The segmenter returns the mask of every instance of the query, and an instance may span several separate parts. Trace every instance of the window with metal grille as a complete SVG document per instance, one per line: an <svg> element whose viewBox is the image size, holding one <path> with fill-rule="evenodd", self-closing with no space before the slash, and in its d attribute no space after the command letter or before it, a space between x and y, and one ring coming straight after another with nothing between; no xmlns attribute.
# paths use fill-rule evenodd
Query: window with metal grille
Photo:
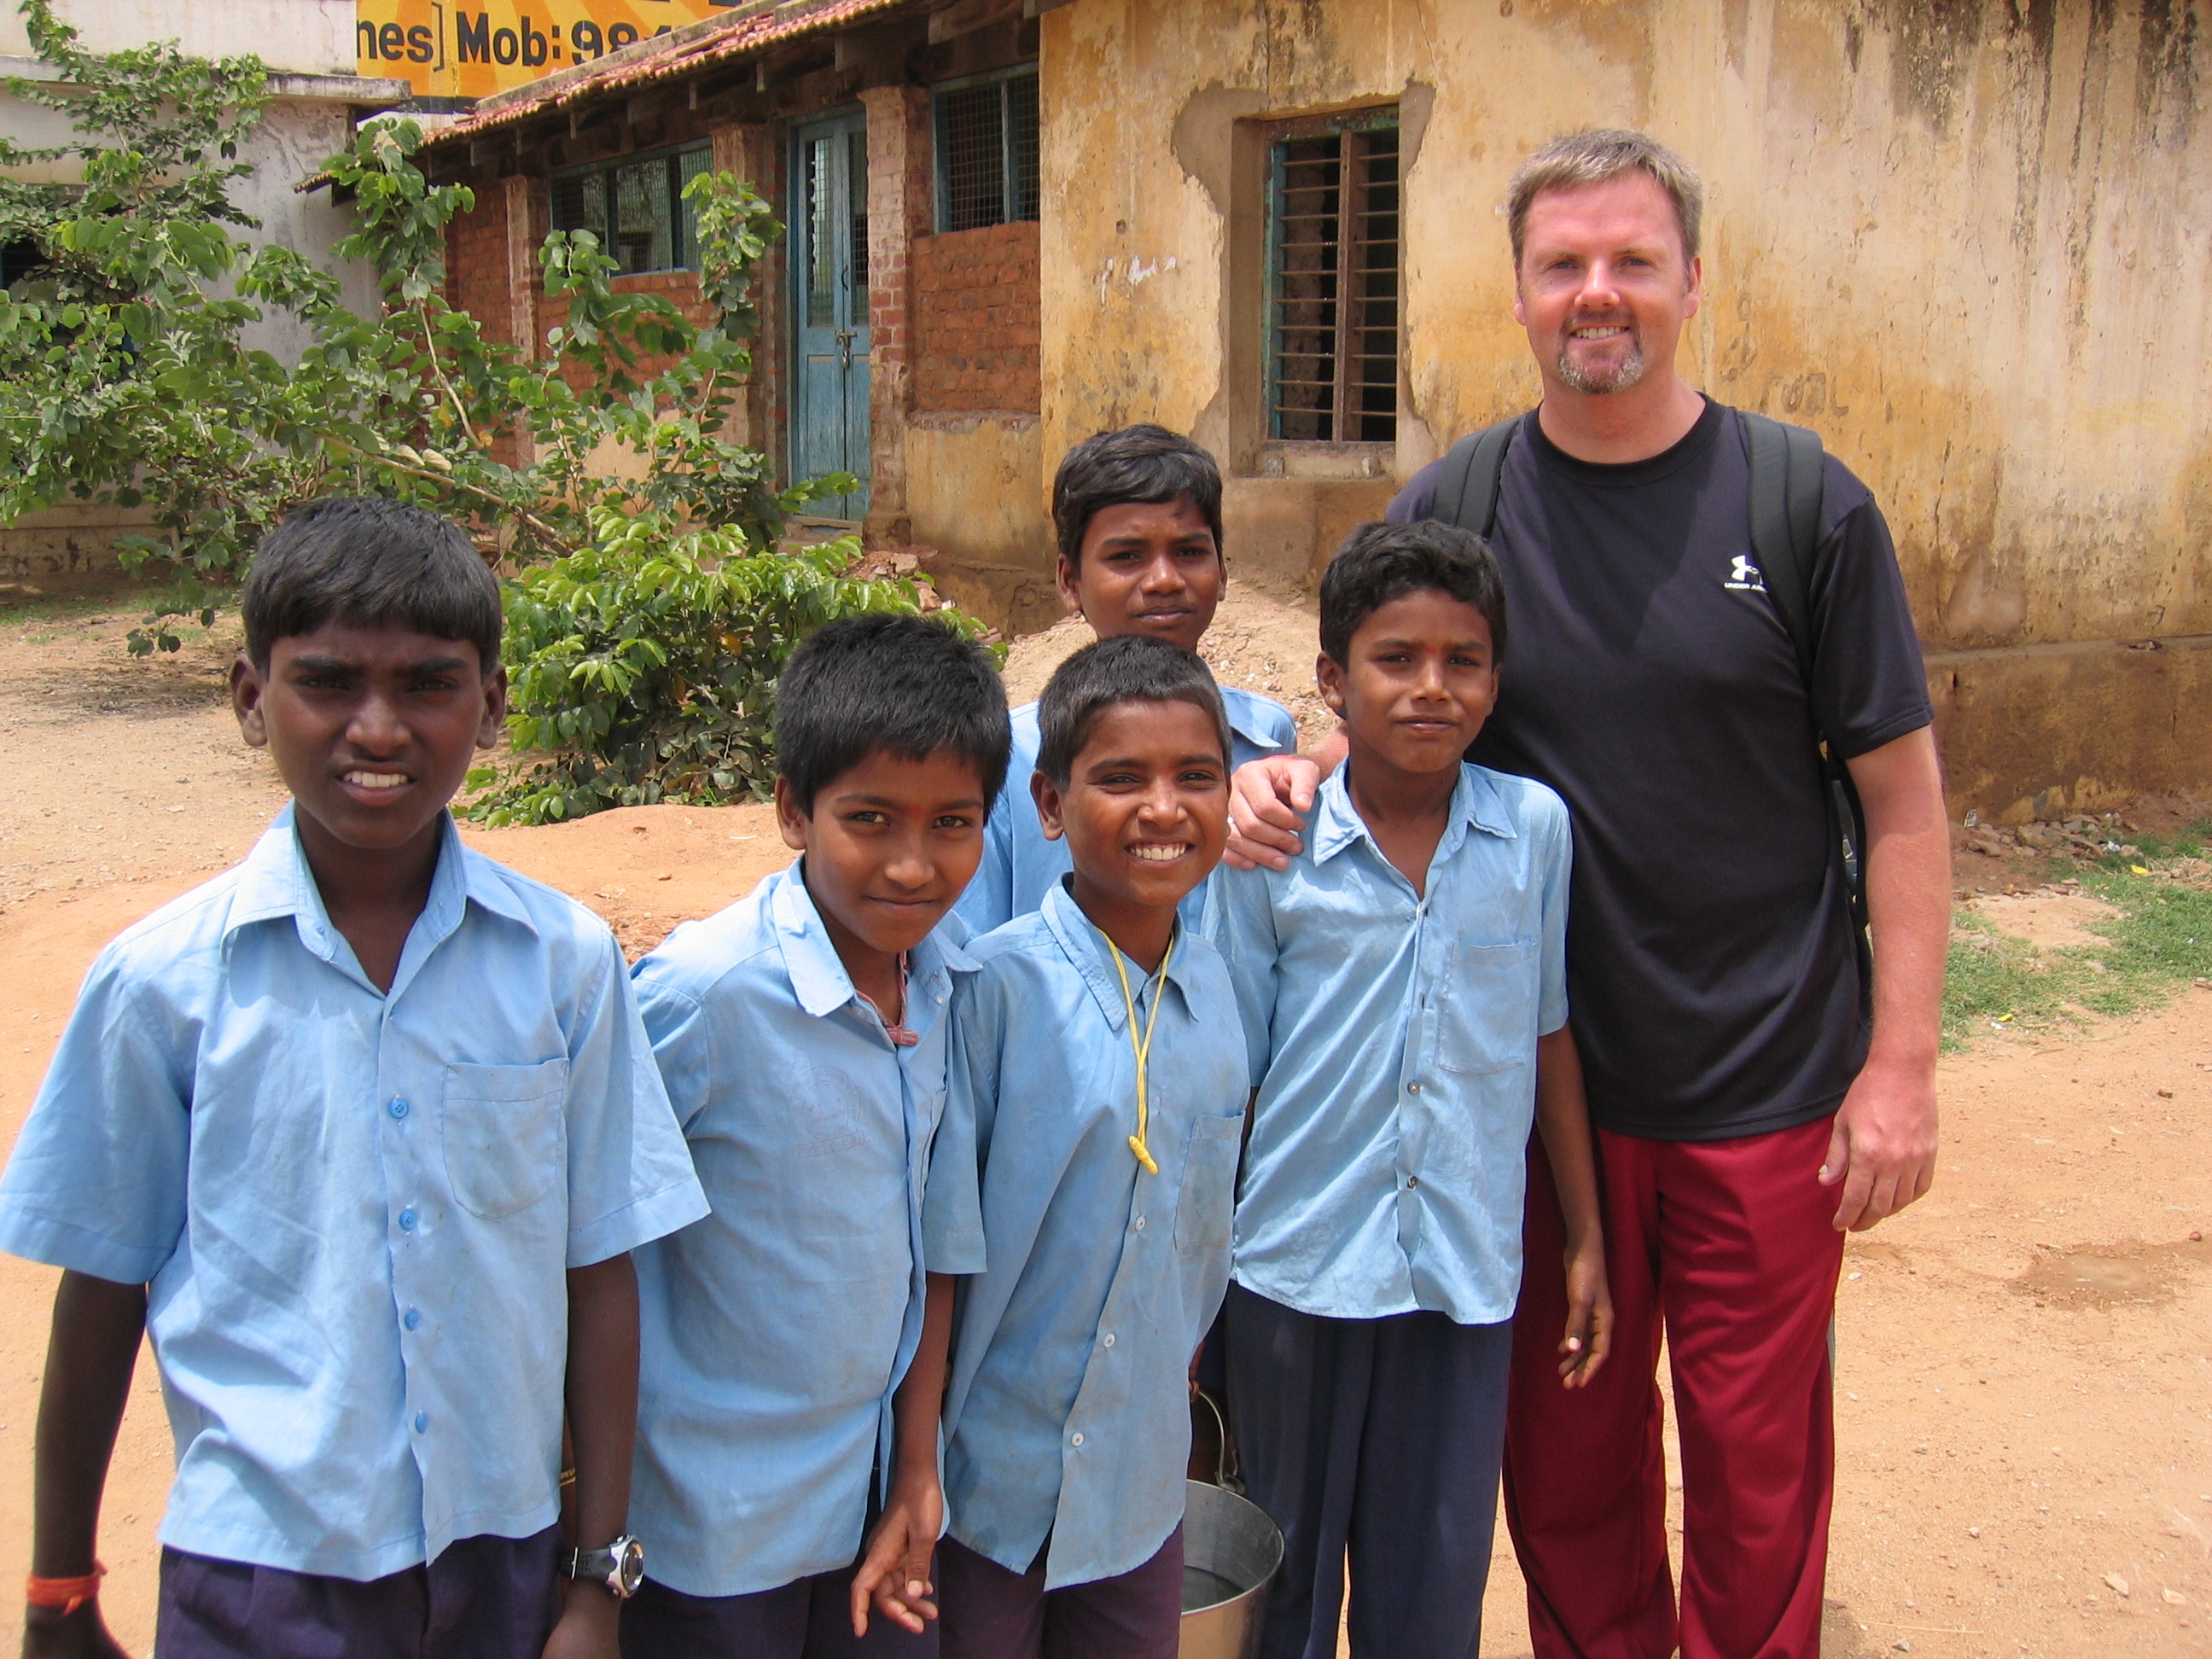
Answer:
<svg viewBox="0 0 2212 1659"><path fill-rule="evenodd" d="M702 145L623 158L556 173L551 179L551 224L556 230L589 230L626 274L697 268L696 216L680 195L684 186L711 167L711 146Z"/></svg>
<svg viewBox="0 0 2212 1659"><path fill-rule="evenodd" d="M1267 397L1271 436L1281 440L1346 442L1389 442L1395 440L1399 313L1399 131L1395 107L1285 127L1272 147L1267 275Z"/></svg>
<svg viewBox="0 0 2212 1659"><path fill-rule="evenodd" d="M1038 80L1034 65L994 76L946 83L936 88L933 98L937 172L937 229L945 233L1038 219L1040 187Z"/></svg>

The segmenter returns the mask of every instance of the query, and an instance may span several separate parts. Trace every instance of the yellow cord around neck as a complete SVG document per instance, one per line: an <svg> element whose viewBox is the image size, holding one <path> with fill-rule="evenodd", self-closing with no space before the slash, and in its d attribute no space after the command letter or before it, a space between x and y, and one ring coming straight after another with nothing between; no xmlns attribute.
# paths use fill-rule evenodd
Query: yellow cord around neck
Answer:
<svg viewBox="0 0 2212 1659"><path fill-rule="evenodd" d="M1148 1147L1146 1138L1148 1125L1147 1072L1149 1052L1163 994L1157 988L1140 1042L1138 1036L1136 1009L1122 955L1109 938L1107 941L1119 975L1128 1017L1128 1033L1135 1064L1137 1112L1137 1131L1127 1143L1147 1174L1158 1175L1158 1167ZM1176 941L1171 938L1158 971L1158 981L1163 985Z"/></svg>

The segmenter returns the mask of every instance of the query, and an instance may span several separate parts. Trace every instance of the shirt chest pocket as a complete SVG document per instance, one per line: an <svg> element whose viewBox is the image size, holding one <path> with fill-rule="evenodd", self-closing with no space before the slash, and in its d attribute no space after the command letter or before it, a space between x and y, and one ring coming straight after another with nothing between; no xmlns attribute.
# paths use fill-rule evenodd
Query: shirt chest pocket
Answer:
<svg viewBox="0 0 2212 1659"><path fill-rule="evenodd" d="M1230 1243L1230 1225L1235 1201L1235 1186L1244 1118L1238 1116L1205 1115L1194 1120L1177 1206L1174 1238L1178 1248L1187 1249L1225 1248Z"/></svg>
<svg viewBox="0 0 2212 1659"><path fill-rule="evenodd" d="M569 1063L563 1057L538 1064L521 1066L455 1065L447 1067L441 1109L441 1135L448 1182L457 1202L471 1215L491 1220L514 1215L544 1200L562 1183L566 1167L565 1097Z"/></svg>
<svg viewBox="0 0 2212 1659"><path fill-rule="evenodd" d="M1533 940L1493 945L1455 945L1438 1005L1437 1048L1438 1065L1445 1071L1462 1074L1497 1073L1528 1064L1533 1059L1537 1000L1537 947Z"/></svg>

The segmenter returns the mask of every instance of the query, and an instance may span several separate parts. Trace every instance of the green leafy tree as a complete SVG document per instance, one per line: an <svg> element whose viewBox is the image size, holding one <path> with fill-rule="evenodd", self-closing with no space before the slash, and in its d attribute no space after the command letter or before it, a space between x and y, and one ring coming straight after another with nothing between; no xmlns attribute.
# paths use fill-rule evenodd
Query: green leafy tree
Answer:
<svg viewBox="0 0 2212 1659"><path fill-rule="evenodd" d="M446 228L474 203L465 186L433 185L417 164L421 130L407 119L372 122L323 171L354 202L355 229L337 249L378 271L380 307L365 318L342 305L336 280L296 255L232 234L254 227L228 195L266 95L266 73L252 59L210 64L163 45L106 57L85 52L43 0L22 0L33 45L72 90L16 79L10 90L70 115L79 142L40 151L0 143L0 164L75 160L82 186L0 183L0 236L35 243L46 263L0 298L0 441L14 463L0 478L0 523L72 498L147 507L162 536L128 539L125 558L173 566L185 584L131 639L134 652L178 649L177 617L213 619L263 532L295 504L340 489L411 499L467 525L485 552L518 572L508 582L515 769L480 773L478 813L505 822L548 822L619 804L744 799L767 790L774 672L805 630L853 611L924 608L915 584L849 578L855 542L783 550L786 516L808 501L857 487L842 473L780 489L767 457L727 436L751 363L753 271L782 232L762 198L731 173L709 172L687 185L709 319L696 325L665 295L618 290L618 265L587 232L554 233L539 251L544 294L564 303L563 321L526 346L496 340L445 297ZM276 316L291 319L311 341L293 365L240 343L244 330Z"/></svg>
<svg viewBox="0 0 2212 1659"><path fill-rule="evenodd" d="M77 137L68 144L32 148L0 136L0 167L44 170L74 163L82 184L30 183L0 177L0 242L31 244L44 262L0 302L0 522L74 499L148 508L161 537L125 539L126 561L163 558L192 577L222 580L283 506L318 493L327 467L320 455L273 447L264 440L291 398L289 374L270 354L242 348L240 332L270 308L309 313L335 303L335 283L286 249L254 246L233 232L256 223L229 200L230 185L249 170L237 157L266 104L266 73L255 59L197 60L165 44L108 55L87 53L43 0L21 6L33 46L67 86L12 77L7 88L18 99L66 114Z"/></svg>

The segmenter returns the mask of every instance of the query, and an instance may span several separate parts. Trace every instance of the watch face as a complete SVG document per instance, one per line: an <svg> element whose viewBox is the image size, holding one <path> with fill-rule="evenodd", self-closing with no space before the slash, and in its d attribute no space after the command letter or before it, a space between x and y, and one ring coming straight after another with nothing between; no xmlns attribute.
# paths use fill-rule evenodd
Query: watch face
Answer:
<svg viewBox="0 0 2212 1659"><path fill-rule="evenodd" d="M616 1547L617 1559L613 1576L619 1595L625 1599L635 1595L641 1585L644 1576L645 1555L643 1544L635 1537L627 1537L617 1541Z"/></svg>

